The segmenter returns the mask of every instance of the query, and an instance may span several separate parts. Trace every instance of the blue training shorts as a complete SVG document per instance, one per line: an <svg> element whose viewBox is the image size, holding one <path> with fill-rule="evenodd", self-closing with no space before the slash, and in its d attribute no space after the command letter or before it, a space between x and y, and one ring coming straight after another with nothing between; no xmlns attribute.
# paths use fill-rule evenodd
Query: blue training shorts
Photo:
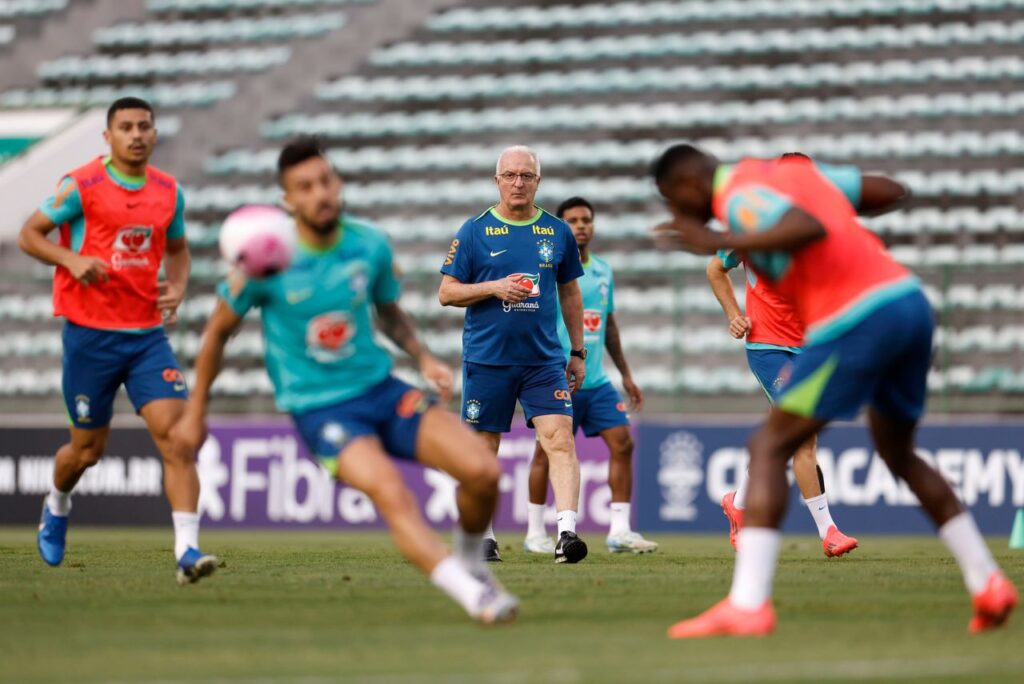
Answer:
<svg viewBox="0 0 1024 684"><path fill-rule="evenodd" d="M499 433L509 432L517 400L522 405L528 425L532 427L533 417L545 415L573 415L573 401L566 377L564 364L551 364L539 366L495 366L463 362L463 398L462 417L476 431Z"/></svg>
<svg viewBox="0 0 1024 684"><path fill-rule="evenodd" d="M394 457L407 460L416 460L416 442L423 414L435 403L432 397L393 376L389 377L360 396L333 404L292 415L293 421L312 455L333 475L337 476L337 459L351 441L361 436L376 435L380 439L386 451Z"/></svg>
<svg viewBox="0 0 1024 684"><path fill-rule="evenodd" d="M934 322L930 305L922 292L917 289L882 306L835 339L809 345L795 360L790 376L779 392L778 407L790 413L827 420L853 418L866 403L890 418L905 422L916 422L925 410L928 371L931 363Z"/></svg>
<svg viewBox="0 0 1024 684"><path fill-rule="evenodd" d="M162 328L138 334L89 328L66 322L62 332L63 352L62 391L69 419L75 428L94 429L106 426L111 420L116 392L123 383L137 413L149 402L160 399L187 399L188 392L184 376Z"/></svg>
<svg viewBox="0 0 1024 684"><path fill-rule="evenodd" d="M772 404L777 402L779 390L784 384L792 368L793 361L799 357L799 353L779 348L781 349L747 349L746 353L749 367L765 393Z"/></svg>
<svg viewBox="0 0 1024 684"><path fill-rule="evenodd" d="M595 388L577 391L573 396L573 428L575 432L581 428L587 437L593 437L599 435L604 430L616 427L629 425L629 418L626 406L618 392L610 381Z"/></svg>

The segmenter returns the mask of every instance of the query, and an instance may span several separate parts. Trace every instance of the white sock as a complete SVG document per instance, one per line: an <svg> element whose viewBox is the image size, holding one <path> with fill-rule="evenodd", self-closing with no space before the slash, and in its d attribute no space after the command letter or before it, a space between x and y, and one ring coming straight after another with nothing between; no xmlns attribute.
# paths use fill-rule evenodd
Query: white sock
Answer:
<svg viewBox="0 0 1024 684"><path fill-rule="evenodd" d="M628 502L612 502L610 505L610 521L609 536L614 536L631 532L630 518L631 504Z"/></svg>
<svg viewBox="0 0 1024 684"><path fill-rule="evenodd" d="M440 562L430 574L431 582L459 604L472 616L476 617L480 598L485 590L485 585L475 578L470 573L455 557L449 556Z"/></svg>
<svg viewBox="0 0 1024 684"><path fill-rule="evenodd" d="M967 589L973 595L983 590L989 578L997 569L997 565L982 537L971 514L965 511L953 517L938 529L938 534L955 558L961 569Z"/></svg>
<svg viewBox="0 0 1024 684"><path fill-rule="evenodd" d="M492 523L488 523L488 524L485 530L482 534L483 538L495 540L496 542L496 538Z"/></svg>
<svg viewBox="0 0 1024 684"><path fill-rule="evenodd" d="M471 571L481 569L484 564L483 555L483 540L486 534L475 534L467 533L459 527L456 527L454 534L455 555L462 564Z"/></svg>
<svg viewBox="0 0 1024 684"><path fill-rule="evenodd" d="M821 495L804 500L816 524L820 538L824 540L830 527L835 525L830 513L826 494L822 493Z"/></svg>
<svg viewBox="0 0 1024 684"><path fill-rule="evenodd" d="M745 502L749 480L749 474L747 469L744 469L740 474L739 481L734 500L734 506L739 509L745 509Z"/></svg>
<svg viewBox="0 0 1024 684"><path fill-rule="evenodd" d="M51 485L50 491L46 498L46 505L52 515L65 517L68 516L71 508L71 493L58 490L55 485Z"/></svg>
<svg viewBox="0 0 1024 684"><path fill-rule="evenodd" d="M546 504L540 504L528 503L528 523L527 538L543 536L547 536L545 521Z"/></svg>
<svg viewBox="0 0 1024 684"><path fill-rule="evenodd" d="M557 512L557 524L559 537L562 532L569 532L576 533L577 514L576 511L570 510L566 510Z"/></svg>
<svg viewBox="0 0 1024 684"><path fill-rule="evenodd" d="M172 517L175 535L175 542L174 551L176 559L180 559L189 547L199 549L198 541L200 518L199 514L195 512L185 512L173 511Z"/></svg>
<svg viewBox="0 0 1024 684"><path fill-rule="evenodd" d="M736 607L747 610L756 610L771 598L773 578L781 543L781 534L777 529L743 527L739 533L733 580L729 598Z"/></svg>

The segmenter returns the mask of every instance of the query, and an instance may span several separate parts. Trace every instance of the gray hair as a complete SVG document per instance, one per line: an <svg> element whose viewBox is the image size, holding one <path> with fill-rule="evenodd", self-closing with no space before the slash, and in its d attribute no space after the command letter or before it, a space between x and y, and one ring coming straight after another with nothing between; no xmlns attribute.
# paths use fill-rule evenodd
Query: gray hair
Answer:
<svg viewBox="0 0 1024 684"><path fill-rule="evenodd" d="M500 175L501 169L501 161L506 155L516 153L522 153L530 156L534 161L538 175L541 175L541 165L538 154L530 147L523 145L514 145L503 149L497 160L495 173Z"/></svg>

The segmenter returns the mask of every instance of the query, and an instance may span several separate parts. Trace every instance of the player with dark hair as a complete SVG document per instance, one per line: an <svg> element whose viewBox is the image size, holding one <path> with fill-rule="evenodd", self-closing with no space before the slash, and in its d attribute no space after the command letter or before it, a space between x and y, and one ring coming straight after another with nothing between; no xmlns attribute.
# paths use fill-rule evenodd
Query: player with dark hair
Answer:
<svg viewBox="0 0 1024 684"><path fill-rule="evenodd" d="M748 442L750 478L745 524L739 535L735 569L730 596L699 616L671 626L670 638L764 635L773 631L776 620L771 601L771 587L780 547L779 527L787 504L786 464L796 450L832 420L853 418L865 404L876 449L891 471L908 484L957 561L973 601L974 614L968 628L975 633L1002 625L1018 601L1017 590L999 569L973 519L941 475L914 452L914 433L924 410L934 325L930 306L916 278L889 255L878 238L862 227L848 198L806 158L745 159L734 165L725 165L690 145L670 147L651 167L659 191L669 204L674 220L657 228L662 244L706 255L729 249L741 253L758 277L772 282L774 290L792 306L806 326L805 346L778 392L776 406ZM881 176L862 189L862 193L892 198L906 195L901 185ZM713 215L730 229L725 233L711 231L706 225ZM867 202L876 212L887 206Z"/></svg>
<svg viewBox="0 0 1024 684"><path fill-rule="evenodd" d="M220 299L208 322L197 358L194 396L178 429L182 441L197 451L206 435L205 417L226 344L251 308L260 308L268 369L279 408L291 415L311 454L336 478L367 494L387 523L401 552L475 619L488 624L513 620L519 602L498 584L483 561L482 535L496 507L500 469L482 440L424 392L395 378L389 353L374 340L375 327L417 362L422 376L447 400L451 394L452 373L420 344L412 318L399 306L400 285L387 237L371 225L341 212L342 181L314 138L299 138L283 148L278 162L284 204L294 216L299 243L293 263L282 272L259 280L247 279L237 270L217 288ZM461 528L456 531L457 554L453 557L425 521L391 456L442 470L460 482L457 498Z"/></svg>
<svg viewBox="0 0 1024 684"><path fill-rule="evenodd" d="M466 308L463 342L463 419L485 437L496 458L502 434L510 430L517 399L551 462L551 479L558 517L558 541L553 551L556 563L577 563L587 556L587 546L575 532L580 480L572 427L573 393L584 382L586 351L583 338L583 308L578 279L584 272L575 238L565 222L534 205L534 200L542 175L537 154L525 146L509 147L499 155L494 179L499 193L499 203L462 224L441 267L440 304ZM501 561L493 529L487 529L487 560ZM561 315L571 340L568 358L558 338L557 320Z"/></svg>
<svg viewBox="0 0 1024 684"><path fill-rule="evenodd" d="M55 567L63 561L72 491L82 474L102 457L108 436L116 391L123 383L137 412L141 415L163 458L165 492L172 508L178 581L193 582L215 570L218 560L198 550L199 515L197 511L199 490L194 454L173 440L172 429L184 411L187 395L185 381L162 326L173 322L186 291L191 261L184 231L184 198L175 178L148 163L157 141L154 112L146 101L128 96L110 105L104 137L111 151L63 176L56 190L28 220L18 236L21 249L41 262L57 266L54 277L54 314L66 318L63 334L63 394L70 422L70 442L57 450L52 488L44 503L37 545L44 562ZM46 237L59 227L59 246ZM161 262L166 272L166 283L157 283Z"/></svg>
<svg viewBox="0 0 1024 684"><path fill-rule="evenodd" d="M628 395L631 409L640 411L644 403L644 395L634 381L624 354L615 315L613 274L610 266L589 249L593 238L595 213L592 204L583 197L572 197L561 204L555 212L572 230L580 251L584 274L578 281L583 298L584 314L584 343L588 351L586 362L586 379L573 396L573 432L582 428L587 437L600 436L609 448L610 526L606 544L610 552L646 553L655 551L658 545L631 529L632 461L634 448L626 405L602 368L605 348L621 374L623 387ZM538 441L531 466L529 483L528 528L523 548L530 553L551 553L555 544L546 533L544 518L548 484L548 457ZM559 320L559 336L564 354L569 355L570 341L563 322Z"/></svg>

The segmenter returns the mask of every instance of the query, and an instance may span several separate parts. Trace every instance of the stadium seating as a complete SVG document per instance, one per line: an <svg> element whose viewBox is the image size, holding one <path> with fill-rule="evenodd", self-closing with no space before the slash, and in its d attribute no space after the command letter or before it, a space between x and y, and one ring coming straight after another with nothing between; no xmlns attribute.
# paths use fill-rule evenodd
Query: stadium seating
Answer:
<svg viewBox="0 0 1024 684"><path fill-rule="evenodd" d="M767 90L781 88L814 89L831 86L854 86L990 81L1006 78L1019 80L1024 73L1024 61L1015 55L989 57L935 58L918 60L900 59L877 62L861 61L848 63L818 62L807 64L756 65L752 66L711 65L698 67L668 67L586 69L532 73L486 73L466 77L455 75L372 76L350 76L323 83L317 88L317 96L324 101L350 100L376 102L500 99L511 97L537 97L588 94L726 90L731 91Z"/></svg>
<svg viewBox="0 0 1024 684"><path fill-rule="evenodd" d="M315 7L320 6L357 4L373 2L373 0L147 0L147 8L153 13L178 13L182 14L197 13L223 13L236 11L245 12Z"/></svg>
<svg viewBox="0 0 1024 684"><path fill-rule="evenodd" d="M11 90L0 94L0 107L12 108L60 107L65 106L88 107L107 105L116 98L127 95L143 97L159 108L206 107L231 97L238 91L236 85L230 81L195 81L181 83L146 86L132 85L26 89Z"/></svg>
<svg viewBox="0 0 1024 684"><path fill-rule="evenodd" d="M12 19L20 17L27 17L40 18L52 13L65 9L68 5L70 0L0 0L0 19Z"/></svg>
<svg viewBox="0 0 1024 684"><path fill-rule="evenodd" d="M429 65L560 63L565 62L675 57L694 57L702 55L748 55L798 52L802 54L835 50L866 51L896 48L931 47L953 47L1019 43L1024 34L1024 22L989 21L976 23L955 22L938 26L924 23L900 26L875 25L859 27L706 31L694 33L640 34L582 38L448 42L437 41L401 43L373 54L370 63L383 66L423 67Z"/></svg>
<svg viewBox="0 0 1024 684"><path fill-rule="evenodd" d="M692 139L724 160L794 151L892 173L914 190L906 210L864 221L888 242L896 258L918 270L937 315L939 351L928 383L947 411L1024 405L1024 291L1018 275L1024 260L1024 210L1018 201L1024 184L1024 136L1016 125L1024 107L1023 0L613 0L582 3L566 0L468 0L441 10L404 35L367 52L358 67L321 72L306 96L280 103L261 124L262 136L196 151L185 182L194 279L172 343L185 360L194 356L202 323L213 308L212 284L226 271L215 250L222 216L243 203L276 201L275 164L281 142L298 133L323 135L332 160L346 174L345 199L350 210L376 221L390 234L406 284L402 303L421 323L427 344L454 364L459 361L462 311L437 305L437 270L446 245L462 222L496 200L491 171L498 151L508 143L529 142L538 150L545 170L538 201L549 209L569 195L582 195L598 202L596 250L615 267L617 316L635 376L657 412L687 408L762 411L761 391L745 366L742 344L728 337L720 307L705 282L706 257L658 251L647 237L664 212L646 174L649 161L671 140ZM300 75L306 67L294 45L371 6L366 0L148 0L146 18L115 22L94 34L94 54L55 58L40 71L40 85L0 94L0 107L95 104L132 89L164 107L203 107L180 115L215 142L234 97L252 91L250 74ZM54 375L58 333L44 288L50 271L38 267L14 293L0 297L0 396L59 395L59 375ZM268 406L269 384L259 361L258 315L233 341L218 391ZM394 21L382 11L375 21Z"/></svg>
<svg viewBox="0 0 1024 684"><path fill-rule="evenodd" d="M587 26L612 28L626 26L659 24L806 18L812 17L881 17L909 13L951 12L996 10L1024 7L1020 0L948 0L931 2L919 0L793 0L783 3L768 0L720 0L716 2L688 2L676 0L659 2L626 2L602 4L596 3L581 6L567 4L537 7L458 8L440 14L429 21L427 27L435 31L476 31L517 29L530 30Z"/></svg>
<svg viewBox="0 0 1024 684"><path fill-rule="evenodd" d="M609 104L502 107L474 110L432 110L416 112L362 112L350 114L288 115L264 125L263 134L270 139L279 139L303 133L317 134L334 140L399 136L448 135L497 132L513 130L523 133L541 131L679 129L692 126L738 126L760 124L816 124L889 120L895 125L906 119L952 117L1018 117L1024 109L1024 93L975 92L971 93L912 94L871 97L802 98L792 100L764 99L753 102L745 101L631 104Z"/></svg>
<svg viewBox="0 0 1024 684"><path fill-rule="evenodd" d="M338 12L317 14L304 14L281 17L231 19L227 20L135 23L122 24L99 31L94 35L94 42L103 48L120 48L211 45L221 43L260 42L319 36L343 26L345 22L344 15Z"/></svg>

